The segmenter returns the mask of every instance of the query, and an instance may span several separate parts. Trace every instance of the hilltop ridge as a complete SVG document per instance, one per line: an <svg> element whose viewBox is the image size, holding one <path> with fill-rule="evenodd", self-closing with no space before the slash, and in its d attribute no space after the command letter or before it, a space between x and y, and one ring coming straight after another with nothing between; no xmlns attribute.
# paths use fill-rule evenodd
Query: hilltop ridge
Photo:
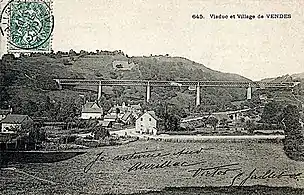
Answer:
<svg viewBox="0 0 304 195"><path fill-rule="evenodd" d="M293 74L290 76L294 79L304 80L304 72L300 73Z"/></svg>
<svg viewBox="0 0 304 195"><path fill-rule="evenodd" d="M80 74L85 78L94 78L115 79L116 76L120 79L151 79L164 80L168 79L171 80L187 80L193 78L193 74L195 79L200 80L250 80L237 74L228 73L224 73L210 69L202 64L192 61L182 57L159 56L135 56L129 57L128 55L124 55L120 53L111 55L105 55L100 53L98 54L87 54L77 58L73 57L70 57L71 61L71 65L67 66L67 70ZM136 64L130 70L122 71L113 68L113 61L123 61ZM112 72L115 72L119 75L116 75Z"/></svg>
<svg viewBox="0 0 304 195"><path fill-rule="evenodd" d="M10 105L16 113L27 114L33 116L43 116L54 117L58 120L66 120L76 115L80 112L81 104L83 100L79 95L84 95L86 100L96 101L96 87L89 87L80 89L74 88L65 89L58 91L54 78L108 79L126 79L135 80L139 79L152 80L196 80L249 81L249 79L236 74L224 73L210 69L202 64L192 61L182 57L158 56L129 56L120 51L109 52L105 51L89 52L81 51L77 53L72 50L68 52L61 52L46 54L33 53L30 56L22 55L16 58L11 55L4 55L1 61L1 78L3 82L0 104L1 108ZM152 110L159 102L169 102L177 107L183 115L191 112L200 110L204 111L228 109L234 106L230 102L237 100L245 99L246 91L242 89L218 88L204 88L201 92L201 107L195 108L195 91L189 91L188 89L162 88L152 88L151 95L151 105L146 105L145 98L145 88L141 87L130 87L103 87L103 95L100 103L106 110L112 105L123 102L134 103L141 103L142 105L150 106ZM59 109L61 113L56 113L50 114L50 110Z"/></svg>

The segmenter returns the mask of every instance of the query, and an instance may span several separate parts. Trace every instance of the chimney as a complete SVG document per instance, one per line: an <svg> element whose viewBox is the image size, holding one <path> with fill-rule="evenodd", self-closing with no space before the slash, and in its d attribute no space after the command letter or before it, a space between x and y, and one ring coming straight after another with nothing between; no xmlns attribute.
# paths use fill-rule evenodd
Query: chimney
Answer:
<svg viewBox="0 0 304 195"><path fill-rule="evenodd" d="M8 106L9 110L9 114L12 114L12 110L13 111L11 106L9 104Z"/></svg>

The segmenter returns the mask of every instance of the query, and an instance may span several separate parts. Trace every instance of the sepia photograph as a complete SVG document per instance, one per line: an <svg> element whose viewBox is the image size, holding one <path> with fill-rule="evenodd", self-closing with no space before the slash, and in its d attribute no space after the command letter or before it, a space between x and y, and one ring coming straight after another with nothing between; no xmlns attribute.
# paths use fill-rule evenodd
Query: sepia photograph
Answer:
<svg viewBox="0 0 304 195"><path fill-rule="evenodd" d="M152 195L241 195L245 194L268 195L304 195L304 0L166 0L0 0L0 194L7 195Z"/></svg>

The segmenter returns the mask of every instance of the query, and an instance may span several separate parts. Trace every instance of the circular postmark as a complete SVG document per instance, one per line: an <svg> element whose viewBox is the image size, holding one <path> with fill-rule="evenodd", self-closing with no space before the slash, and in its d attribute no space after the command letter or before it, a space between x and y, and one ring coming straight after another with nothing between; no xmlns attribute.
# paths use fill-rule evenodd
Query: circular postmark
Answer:
<svg viewBox="0 0 304 195"><path fill-rule="evenodd" d="M11 44L18 48L25 49L31 49L39 47L45 43L50 38L53 28L53 24L54 20L50 12L50 7L44 2L35 2L28 1L20 2L16 1L11 4L10 13L10 44Z"/></svg>
<svg viewBox="0 0 304 195"><path fill-rule="evenodd" d="M8 10L2 10L2 15L1 19L7 18L8 20L6 23L8 27L5 29L8 29L8 43L12 46L17 49L21 49L26 50L41 48L46 46L50 40L51 35L54 27L54 18L51 12L50 1L44 0L36 1L26 0L12 0L7 4L6 9ZM6 13L6 17L3 17L3 13ZM3 29L1 29L2 35L3 33Z"/></svg>

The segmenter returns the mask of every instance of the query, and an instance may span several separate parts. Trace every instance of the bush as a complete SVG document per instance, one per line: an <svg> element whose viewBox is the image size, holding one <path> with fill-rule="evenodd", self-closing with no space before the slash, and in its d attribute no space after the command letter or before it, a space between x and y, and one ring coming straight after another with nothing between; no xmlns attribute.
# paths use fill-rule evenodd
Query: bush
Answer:
<svg viewBox="0 0 304 195"><path fill-rule="evenodd" d="M284 109L283 114L283 122L285 125L285 134L286 136L284 142L284 148L286 155L292 159L299 160L304 160L303 156L304 148L304 140L303 136L301 132L301 126L299 122L300 116L297 106L293 105L289 105Z"/></svg>
<svg viewBox="0 0 304 195"><path fill-rule="evenodd" d="M75 136L64 136L60 138L59 143L64 144L70 143L74 143L76 141L77 137Z"/></svg>
<svg viewBox="0 0 304 195"><path fill-rule="evenodd" d="M94 132L94 139L96 140L103 139L110 136L110 134L108 130L99 125L99 126L94 127L92 131Z"/></svg>

